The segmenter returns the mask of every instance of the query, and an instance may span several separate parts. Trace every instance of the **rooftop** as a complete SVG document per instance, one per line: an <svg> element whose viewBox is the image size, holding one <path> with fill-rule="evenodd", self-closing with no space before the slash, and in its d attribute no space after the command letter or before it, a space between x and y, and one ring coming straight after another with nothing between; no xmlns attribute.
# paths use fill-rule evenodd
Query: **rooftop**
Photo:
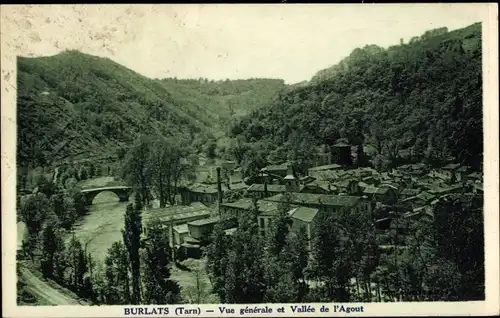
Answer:
<svg viewBox="0 0 500 318"><path fill-rule="evenodd" d="M416 189L406 188L408 189L405 189L400 193L406 195L411 195L413 196L418 194L419 192L420 194L420 190Z"/></svg>
<svg viewBox="0 0 500 318"><path fill-rule="evenodd" d="M275 192L279 193L287 191L286 190L286 186L284 185L268 184L267 187L267 191L270 192ZM254 191L263 192L264 190L264 184L254 184L249 187L248 187L247 191Z"/></svg>
<svg viewBox="0 0 500 318"><path fill-rule="evenodd" d="M233 202L222 203L220 206L223 207L225 207L241 209L250 209L253 205L253 200L250 198L243 198Z"/></svg>
<svg viewBox="0 0 500 318"><path fill-rule="evenodd" d="M198 210L200 211L196 211L173 215L172 217L170 216L161 217L159 218L160 222L170 222L172 218L174 222L175 221L191 218L194 217L200 217L202 218L207 217L211 214L209 210Z"/></svg>
<svg viewBox="0 0 500 318"><path fill-rule="evenodd" d="M313 167L308 170L310 171L318 171L333 170L342 168L342 166L337 164L328 164L330 165L325 165Z"/></svg>
<svg viewBox="0 0 500 318"><path fill-rule="evenodd" d="M182 225L177 225L173 227L173 230L178 233L181 234L187 233L189 232L187 224L180 224Z"/></svg>
<svg viewBox="0 0 500 318"><path fill-rule="evenodd" d="M338 147L336 148L341 147L349 147L351 146L347 144L342 142L339 142L334 145L332 146L334 147Z"/></svg>
<svg viewBox="0 0 500 318"><path fill-rule="evenodd" d="M319 211L319 210L315 208L303 207L298 207L293 209L292 210L290 216L308 223L312 222L312 221L316 215Z"/></svg>
<svg viewBox="0 0 500 318"><path fill-rule="evenodd" d="M220 205L222 206L232 208L234 208L244 210L248 210L252 209L253 205L253 200L249 198L243 198L239 200L232 203L224 203ZM276 211L278 208L279 202L263 200L258 200L257 204L259 211L260 212L265 214L268 213Z"/></svg>
<svg viewBox="0 0 500 318"><path fill-rule="evenodd" d="M456 169L460 167L460 164L453 164L451 163L441 168L444 170L452 170Z"/></svg>
<svg viewBox="0 0 500 318"><path fill-rule="evenodd" d="M265 167L260 170L262 171L280 171L287 170L288 166L287 162L282 164L278 165L270 165Z"/></svg>
<svg viewBox="0 0 500 318"><path fill-rule="evenodd" d="M199 226L218 223L220 221L219 217L211 217L213 218L209 218L192 221L188 223L188 225Z"/></svg>
<svg viewBox="0 0 500 318"><path fill-rule="evenodd" d="M389 187L366 187L363 191L363 193L370 194L384 194L388 192L389 191Z"/></svg>
<svg viewBox="0 0 500 318"><path fill-rule="evenodd" d="M170 206L163 208L150 209L146 212L148 216L166 216L180 214L188 213L198 211L208 211L208 207L205 205L199 202L194 202L189 205Z"/></svg>
<svg viewBox="0 0 500 318"><path fill-rule="evenodd" d="M356 205L362 198L355 196L318 194L300 193L291 193L291 204L302 205L300 204L322 205L326 206L345 207L350 207ZM283 200L283 194L279 194L265 199L263 199L267 201L280 202Z"/></svg>

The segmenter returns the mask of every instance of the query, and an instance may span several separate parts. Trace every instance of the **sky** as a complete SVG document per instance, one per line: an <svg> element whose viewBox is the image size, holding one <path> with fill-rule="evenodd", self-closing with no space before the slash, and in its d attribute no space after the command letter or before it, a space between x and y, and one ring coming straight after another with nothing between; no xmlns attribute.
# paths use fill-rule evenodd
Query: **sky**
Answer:
<svg viewBox="0 0 500 318"><path fill-rule="evenodd" d="M177 77L182 78L234 79L251 78L280 78L291 84L310 79L317 71L336 64L356 48L371 44L386 47L399 44L401 37L407 43L411 37L421 35L428 30L445 26L450 30L461 28L486 19L485 10L487 5L475 4L342 5L249 5L171 4L167 5L55 5L2 7L2 22L8 21L2 28L2 36L9 46L9 50L23 56L42 56L53 55L67 49L74 49L90 54L109 58L143 75L153 78Z"/></svg>

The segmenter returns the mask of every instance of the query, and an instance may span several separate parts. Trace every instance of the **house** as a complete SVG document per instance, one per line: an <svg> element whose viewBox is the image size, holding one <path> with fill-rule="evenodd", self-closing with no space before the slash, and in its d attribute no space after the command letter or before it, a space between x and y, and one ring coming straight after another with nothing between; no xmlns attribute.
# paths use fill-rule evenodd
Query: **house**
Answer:
<svg viewBox="0 0 500 318"><path fill-rule="evenodd" d="M328 171L333 171L337 170L342 169L342 166L337 164L327 164L329 165L324 165L313 167L309 169L308 170L308 174L311 176L316 177L321 176L322 173Z"/></svg>
<svg viewBox="0 0 500 318"><path fill-rule="evenodd" d="M393 187L387 186L383 186L379 187L366 187L363 191L363 195L365 195L369 198L374 201L379 202L386 204L390 204L395 202L397 197L397 193L395 189Z"/></svg>
<svg viewBox="0 0 500 318"><path fill-rule="evenodd" d="M235 161L231 161L227 160L223 162L222 161L222 165L221 163L222 168L228 171L229 172L233 171L236 167L237 165Z"/></svg>
<svg viewBox="0 0 500 318"><path fill-rule="evenodd" d="M179 248L178 252L182 259L183 258L192 258L197 259L201 258L201 254L202 254L200 242L194 238L188 236L186 237L185 238L185 242L180 245Z"/></svg>
<svg viewBox="0 0 500 318"><path fill-rule="evenodd" d="M249 211L253 208L254 204L254 200L251 198L243 198L232 203L228 202L222 203L219 206L221 219L238 219L244 211Z"/></svg>
<svg viewBox="0 0 500 318"><path fill-rule="evenodd" d="M421 220L425 219L429 221L433 219L434 215L430 206L423 206L413 209L412 211L408 212L403 215L403 218L408 219L417 220Z"/></svg>
<svg viewBox="0 0 500 318"><path fill-rule="evenodd" d="M282 163L284 164L276 165L269 165L261 169L262 174L263 173L266 173L270 175L273 175L278 177L283 178L287 175L287 170L289 165L286 163Z"/></svg>
<svg viewBox="0 0 500 318"><path fill-rule="evenodd" d="M179 187L178 191L181 197L182 204L188 204L192 202L201 202L208 205L213 204L217 202L218 195L218 191L216 185L210 185L199 183L194 183L196 184L185 186Z"/></svg>
<svg viewBox="0 0 500 318"><path fill-rule="evenodd" d="M259 212L259 218L265 219L270 218L278 211L278 203L264 200L260 200L256 201L252 198L244 198L231 203L222 203L220 206L221 218L225 220L232 219L238 219L242 214L251 211L254 207L255 203ZM264 229L266 226L261 227Z"/></svg>
<svg viewBox="0 0 500 318"><path fill-rule="evenodd" d="M146 213L148 217L148 223L152 221L159 221L163 224L169 225L172 223L175 225L185 223L196 220L210 217L211 213L208 207L203 204L199 202L194 202L187 206L171 206L164 208L148 209Z"/></svg>
<svg viewBox="0 0 500 318"><path fill-rule="evenodd" d="M383 182L384 181L388 181L392 180L391 176L386 172L382 172L380 175L380 176Z"/></svg>
<svg viewBox="0 0 500 318"><path fill-rule="evenodd" d="M329 185L328 183L324 184L320 183L316 184L317 183L309 183L311 184L301 185L299 188L299 192L302 193L322 194L328 194L330 193L329 189Z"/></svg>
<svg viewBox="0 0 500 318"><path fill-rule="evenodd" d="M311 208L302 206L291 209L289 213L292 223L289 231L297 233L302 227L306 229L309 245L309 249L311 249L311 234L313 230L315 218L319 211L320 210L316 208Z"/></svg>
<svg viewBox="0 0 500 318"><path fill-rule="evenodd" d="M271 196L281 193L286 192L286 186L284 185L268 184L254 184L249 187L246 191L249 196L253 198L260 199Z"/></svg>
<svg viewBox="0 0 500 318"><path fill-rule="evenodd" d="M338 171L320 171L312 173L311 177L312 175L316 180L329 181L341 180L340 174L342 171L340 170Z"/></svg>
<svg viewBox="0 0 500 318"><path fill-rule="evenodd" d="M349 179L338 182L336 182L335 185L338 189L339 193L344 193L350 195L356 195L360 193L360 189L358 185L358 181L357 181L353 179Z"/></svg>
<svg viewBox="0 0 500 318"><path fill-rule="evenodd" d="M468 172L470 169L470 167L466 166L462 166L458 168L455 173L455 179L457 182L461 182L466 180L467 178Z"/></svg>
<svg viewBox="0 0 500 318"><path fill-rule="evenodd" d="M369 175L371 176L366 176L362 178L362 182L375 186L376 186L381 182L373 176Z"/></svg>
<svg viewBox="0 0 500 318"><path fill-rule="evenodd" d="M312 160L315 164L316 165L327 165L331 163L332 159L332 153L329 146L327 145L322 145L318 147L317 147L313 153L312 156Z"/></svg>
<svg viewBox="0 0 500 318"><path fill-rule="evenodd" d="M173 227L173 237L174 239L173 246L178 247L182 244L187 236L189 236L189 232L188 227L186 223L178 225L177 225Z"/></svg>
<svg viewBox="0 0 500 318"><path fill-rule="evenodd" d="M457 170L460 166L460 164L449 164L441 168L441 173L444 174L447 178L451 180L455 180L456 175L455 174Z"/></svg>
<svg viewBox="0 0 500 318"><path fill-rule="evenodd" d="M169 224L173 223L174 225L179 224L186 223L192 221L201 219L208 218L211 216L211 212L208 210L200 210L202 211L197 211L179 214L173 215L172 216L160 217L158 220L163 224Z"/></svg>
<svg viewBox="0 0 500 318"><path fill-rule="evenodd" d="M391 218L389 217L384 217L386 218L376 219L374 223L376 232L379 233L386 231L390 228L391 222Z"/></svg>
<svg viewBox="0 0 500 318"><path fill-rule="evenodd" d="M262 200L257 203L258 205L259 214L257 218L260 232L263 236L266 234L269 228L272 219L277 215L278 211L279 203L277 202L273 202Z"/></svg>
<svg viewBox="0 0 500 318"><path fill-rule="evenodd" d="M434 187L428 190L429 193L435 196L440 196L449 194L454 193L461 193L464 187L462 184L456 184L451 186L445 187Z"/></svg>
<svg viewBox="0 0 500 318"><path fill-rule="evenodd" d="M360 181L359 183L358 181L358 186L360 190L361 191L363 192L365 188L370 187L372 186L362 181Z"/></svg>
<svg viewBox="0 0 500 318"><path fill-rule="evenodd" d="M481 173L477 172L472 172L467 176L467 180L470 180L474 182L481 182L483 178L483 175Z"/></svg>
<svg viewBox="0 0 500 318"><path fill-rule="evenodd" d="M311 184L310 183L316 180L316 178L308 175L309 176L305 176L301 178L299 178L299 183L303 185L307 184Z"/></svg>
<svg viewBox="0 0 500 318"><path fill-rule="evenodd" d="M201 241L207 238L212 232L215 225L220 221L220 217L214 217L192 221L186 224L189 231L189 234L191 237Z"/></svg>
<svg viewBox="0 0 500 318"><path fill-rule="evenodd" d="M372 206L369 201L357 196L337 195L319 194L297 193L290 193L290 204L297 206L304 206L318 209L325 212L334 213L344 209L354 212L365 212L371 214L372 210ZM283 202L285 199L283 194L282 194L264 199L265 201L278 202Z"/></svg>
<svg viewBox="0 0 500 318"><path fill-rule="evenodd" d="M406 211L407 210L412 210L416 208L424 206L427 204L427 200L418 196L412 196L414 197L407 198L401 201L400 202Z"/></svg>
<svg viewBox="0 0 500 318"><path fill-rule="evenodd" d="M473 193L478 194L479 194L483 195L484 193L483 184L480 184L476 183L474 184L473 185Z"/></svg>
<svg viewBox="0 0 500 318"><path fill-rule="evenodd" d="M400 197L401 199L405 199L416 196L417 195L421 192L421 190L408 188L400 192Z"/></svg>

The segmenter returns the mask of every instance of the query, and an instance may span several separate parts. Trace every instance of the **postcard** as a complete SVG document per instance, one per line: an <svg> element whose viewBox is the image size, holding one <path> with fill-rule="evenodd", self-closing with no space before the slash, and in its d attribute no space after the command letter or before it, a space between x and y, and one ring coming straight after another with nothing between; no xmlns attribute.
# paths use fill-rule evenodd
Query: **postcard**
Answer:
<svg viewBox="0 0 500 318"><path fill-rule="evenodd" d="M2 271L4 316L9 317L106 317L137 316L218 317L499 315L498 25L497 4L307 4L264 4L9 5L1 6L2 150Z"/></svg>

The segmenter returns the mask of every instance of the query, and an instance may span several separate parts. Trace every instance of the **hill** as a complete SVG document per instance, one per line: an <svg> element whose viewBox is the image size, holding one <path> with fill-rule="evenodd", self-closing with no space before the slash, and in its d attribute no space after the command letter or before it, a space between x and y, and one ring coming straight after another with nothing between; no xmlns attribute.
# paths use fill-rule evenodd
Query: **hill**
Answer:
<svg viewBox="0 0 500 318"><path fill-rule="evenodd" d="M237 140L237 150L246 148L246 165L261 165L289 157L295 158L303 150L301 160L306 160L309 145L332 144L341 138L354 145L369 145L376 149L377 157L388 164L395 164L399 161L428 161L436 164L451 157L480 169L482 162L482 95L481 24L477 23L468 27L450 32L445 28L431 30L404 43L386 49L372 45L356 49L340 63L317 73L308 84L281 93L272 106L257 110L252 115L238 121L231 129L231 137ZM245 154L239 153L237 158L244 159Z"/></svg>
<svg viewBox="0 0 500 318"><path fill-rule="evenodd" d="M230 115L244 115L249 110L265 106L273 95L284 86L283 80L257 80L216 82L180 81L172 79L158 80L147 78L108 59L88 55L75 51L67 51L54 56L37 58L18 57L18 166L43 166L60 159L99 156L111 154L119 148L125 148L140 134L178 135L190 141L199 136L219 135Z"/></svg>

